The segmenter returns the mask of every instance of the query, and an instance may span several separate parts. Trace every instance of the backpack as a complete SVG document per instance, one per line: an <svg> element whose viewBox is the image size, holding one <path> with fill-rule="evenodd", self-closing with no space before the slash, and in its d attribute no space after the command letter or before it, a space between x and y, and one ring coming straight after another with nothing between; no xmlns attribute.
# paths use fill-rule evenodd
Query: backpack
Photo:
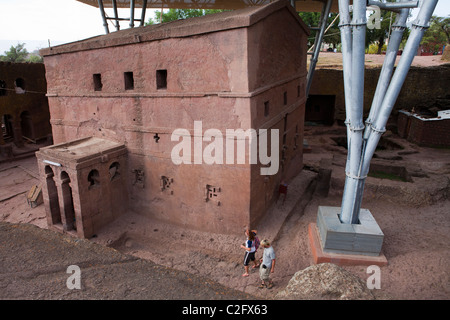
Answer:
<svg viewBox="0 0 450 320"><path fill-rule="evenodd" d="M255 249L255 251L258 250L258 249L260 245L260 241L258 237L256 235L254 239L255 245L254 243Z"/></svg>

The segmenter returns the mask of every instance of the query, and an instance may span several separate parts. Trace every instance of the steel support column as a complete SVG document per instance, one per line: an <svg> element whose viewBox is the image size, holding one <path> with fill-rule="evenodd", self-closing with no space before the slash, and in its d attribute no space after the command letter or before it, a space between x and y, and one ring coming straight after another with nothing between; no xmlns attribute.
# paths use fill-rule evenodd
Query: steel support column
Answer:
<svg viewBox="0 0 450 320"><path fill-rule="evenodd" d="M103 4L103 0L98 0L98 3L99 7L103 22L103 25L105 29L105 33L108 34L109 32L109 30L106 17L104 8Z"/></svg>
<svg viewBox="0 0 450 320"><path fill-rule="evenodd" d="M347 127L347 145L349 145L350 132L348 125L350 121L349 119L351 102L352 78L351 80L352 60L352 38L351 21L349 9L349 0L339 0L340 21L339 25L341 37L341 47L343 63L344 87L345 106L346 112L346 118L345 123ZM348 171L348 166L345 170Z"/></svg>
<svg viewBox="0 0 450 320"><path fill-rule="evenodd" d="M135 0L130 0L130 23L129 25L132 29L134 26L134 21L135 5Z"/></svg>
<svg viewBox="0 0 450 320"><path fill-rule="evenodd" d="M115 18L115 22L116 30L118 31L120 30L120 26L118 18L119 18L118 15L117 4L117 0L112 0L112 4Z"/></svg>
<svg viewBox="0 0 450 320"><path fill-rule="evenodd" d="M359 164L360 164L364 125L363 120L364 88L365 49L366 19L366 0L353 0L353 17L351 22L352 32L351 84L351 94L347 127L348 139L348 153L346 169L346 177L342 203L340 219L344 223L357 223L359 214L360 207L358 207L359 201L355 200L362 196L363 184L361 181Z"/></svg>
<svg viewBox="0 0 450 320"><path fill-rule="evenodd" d="M399 62L384 96L377 112L374 117L370 126L371 131L368 137L366 150L363 161L363 172L369 172L369 165L381 136L385 131L385 127L407 75L412 62L416 54L424 33L429 26L429 22L438 0L428 0L423 2L416 20L412 24L411 31Z"/></svg>
<svg viewBox="0 0 450 320"><path fill-rule="evenodd" d="M147 0L143 0L141 16L140 26L144 26L145 22L145 17L147 5Z"/></svg>
<svg viewBox="0 0 450 320"><path fill-rule="evenodd" d="M327 0L323 7L321 14L320 21L320 29L316 35L314 46L314 50L310 62L309 70L307 75L306 96L308 97L310 89L312 82L313 76L318 59L319 53L326 27L328 18L330 11L331 5L333 0Z"/></svg>
<svg viewBox="0 0 450 320"><path fill-rule="evenodd" d="M361 133L364 128L362 123L364 84L364 58L366 20L365 16L366 6L366 0L353 0L352 36L348 31L348 0L340 0L339 5L341 17L341 36L343 49L345 99L346 105L348 133L348 153L346 169L346 179L341 209L340 219L342 223L353 224L358 223L365 181L375 149L385 128L387 122L423 36L438 0L431 0L423 1L417 18L412 25L411 32L395 72L390 80L397 53L411 4L411 1L405 1L406 5L402 6L402 1L397 2L394 7L401 10L394 25L394 29L380 76L364 135Z"/></svg>

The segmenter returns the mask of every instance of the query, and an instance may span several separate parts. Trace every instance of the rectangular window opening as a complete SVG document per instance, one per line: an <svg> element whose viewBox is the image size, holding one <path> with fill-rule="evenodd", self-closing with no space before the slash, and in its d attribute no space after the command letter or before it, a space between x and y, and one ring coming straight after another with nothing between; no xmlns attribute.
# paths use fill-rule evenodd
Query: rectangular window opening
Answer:
<svg viewBox="0 0 450 320"><path fill-rule="evenodd" d="M284 105L287 105L287 92L284 92L283 97L284 101Z"/></svg>
<svg viewBox="0 0 450 320"><path fill-rule="evenodd" d="M269 114L269 101L265 101L267 102L264 102L264 115L266 118Z"/></svg>
<svg viewBox="0 0 450 320"><path fill-rule="evenodd" d="M167 70L163 69L165 70L157 70L156 73L156 79L157 89L167 89Z"/></svg>
<svg viewBox="0 0 450 320"><path fill-rule="evenodd" d="M125 90L133 90L134 88L134 83L133 72L124 72L124 78L125 86Z"/></svg>
<svg viewBox="0 0 450 320"><path fill-rule="evenodd" d="M102 86L101 74L93 74L93 77L94 91L101 91L103 84Z"/></svg>

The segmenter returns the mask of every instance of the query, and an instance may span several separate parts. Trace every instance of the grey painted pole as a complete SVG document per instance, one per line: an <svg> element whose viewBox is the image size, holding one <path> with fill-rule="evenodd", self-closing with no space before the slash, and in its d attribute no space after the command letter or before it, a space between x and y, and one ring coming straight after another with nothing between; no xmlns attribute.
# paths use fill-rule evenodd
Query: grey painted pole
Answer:
<svg viewBox="0 0 450 320"><path fill-rule="evenodd" d="M103 22L103 25L105 29L105 33L108 34L109 32L109 30L106 18L103 4L103 0L98 0L98 3L99 7Z"/></svg>
<svg viewBox="0 0 450 320"><path fill-rule="evenodd" d="M147 6L147 0L143 0L141 16L140 26L144 26L145 21L145 17Z"/></svg>
<svg viewBox="0 0 450 320"><path fill-rule="evenodd" d="M318 35L316 35L313 54L310 61L309 71L308 72L307 77L306 96L308 97L309 93L316 64L317 64L319 53L327 23L328 16L331 8L332 0L327 0L327 1L322 10L321 15L320 29Z"/></svg>
<svg viewBox="0 0 450 320"><path fill-rule="evenodd" d="M402 1L405 3L393 2L385 2L370 0L367 1L368 5L370 5L377 6L382 9L394 11L398 11L399 9L406 8L415 8L418 6L418 2L420 2L416 0L414 1Z"/></svg>
<svg viewBox="0 0 450 320"><path fill-rule="evenodd" d="M364 85L365 53L365 41L366 25L367 21L366 16L366 0L353 0L353 18L351 24L353 32L352 44L351 79L351 104L349 108L348 127L349 138L348 141L348 153L346 171L346 177L342 202L340 218L341 222L349 224L353 224L358 222L360 207L358 199L362 197L363 187L360 176L360 166L364 126L363 121Z"/></svg>
<svg viewBox="0 0 450 320"><path fill-rule="evenodd" d="M116 0L112 0L113 9L115 18L116 20L115 19L116 24L115 27L116 25L116 30L118 31L120 30L120 26L118 18L118 15L117 4Z"/></svg>
<svg viewBox="0 0 450 320"><path fill-rule="evenodd" d="M349 10L349 0L339 0L339 4L340 20L339 26L341 35L341 41L342 45L341 48L343 60L344 89L345 99L346 119L345 123L347 128L347 146L349 145L350 135L349 125L350 121L349 119L351 102L351 91L352 87L351 83L352 45L352 39L351 20ZM345 170L348 171L348 166ZM349 163L347 160L347 166Z"/></svg>
<svg viewBox="0 0 450 320"><path fill-rule="evenodd" d="M372 132L368 138L366 151L364 157L364 172L368 172L370 161L372 158L382 133L384 133L386 124L402 87L412 62L416 54L424 33L429 26L429 22L438 0L428 0L423 2L422 6L416 19L412 25L410 34L399 62L378 112L373 120L371 127Z"/></svg>
<svg viewBox="0 0 450 320"><path fill-rule="evenodd" d="M388 86L385 82L389 82L389 78L392 73L389 69L393 66L398 48L397 42L401 41L402 23L407 14L402 11L396 22L396 28L392 45L390 44L390 55L395 51L395 57L388 56L383 67L385 70L381 76L378 92L373 103L374 109L368 122L367 143L363 144L361 131L363 103L361 96L363 92L364 62L364 54L361 62L361 44L364 48L364 38L359 27L364 24L362 17L362 6L365 14L365 0L354 0L352 52L352 66L351 105L348 110L350 114L348 118L349 135L348 154L346 173L346 179L340 217L341 222L351 224L358 223L365 181L375 149L385 128L387 122L423 36L424 32L428 27L429 22L438 0L428 0L423 2L417 18L413 24L411 32L395 72ZM344 72L344 77L349 75ZM342 0L343 6L346 1ZM361 149L362 144L366 147Z"/></svg>
<svg viewBox="0 0 450 320"><path fill-rule="evenodd" d="M129 25L132 29L134 26L134 21L135 5L135 0L130 0L130 23Z"/></svg>
<svg viewBox="0 0 450 320"><path fill-rule="evenodd" d="M366 121L366 126L365 139L367 139L370 132L369 128L375 115L378 113L378 108L383 100L391 79L399 47L402 40L403 34L406 27L406 21L409 13L409 9L402 9L399 15L398 14L395 22L392 27L392 32L381 71L371 107L369 115Z"/></svg>

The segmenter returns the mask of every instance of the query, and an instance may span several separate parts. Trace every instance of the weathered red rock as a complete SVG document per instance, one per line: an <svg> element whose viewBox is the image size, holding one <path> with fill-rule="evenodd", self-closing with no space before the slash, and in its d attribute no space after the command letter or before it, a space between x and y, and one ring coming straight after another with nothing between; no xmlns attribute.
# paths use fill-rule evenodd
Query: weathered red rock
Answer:
<svg viewBox="0 0 450 320"><path fill-rule="evenodd" d="M307 28L287 2L276 2L268 5L145 27L124 30L70 44L41 50L45 60L51 118L55 143L63 143L86 137L102 138L123 144L128 152L127 168L122 170L128 196L128 210L192 228L224 233L241 233L243 227L253 225L259 220L277 197L280 183L289 180L302 169L302 151L305 97ZM279 168L275 175L261 175L261 164L250 164L248 144L245 164L225 163L227 129L270 129L279 129ZM171 157L172 150L180 141L171 141L172 132L179 128L186 129L192 142L204 136L206 129L216 129L223 134L223 164L189 164L174 164ZM201 121L203 133L195 137L194 121ZM82 172L74 172L84 184L89 182ZM202 151L212 142L202 141ZM192 162L194 162L194 144L192 144Z"/></svg>

